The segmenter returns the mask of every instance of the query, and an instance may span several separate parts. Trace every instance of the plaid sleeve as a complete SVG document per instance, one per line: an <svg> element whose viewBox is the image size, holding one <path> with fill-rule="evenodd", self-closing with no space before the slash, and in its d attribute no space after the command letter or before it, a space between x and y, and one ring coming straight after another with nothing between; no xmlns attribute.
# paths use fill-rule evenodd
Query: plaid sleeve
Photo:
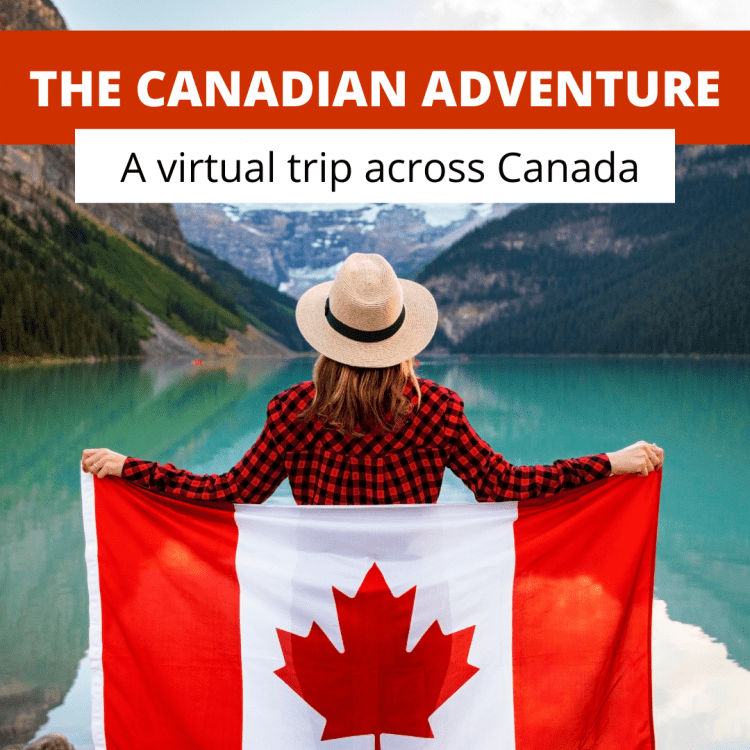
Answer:
<svg viewBox="0 0 750 750"><path fill-rule="evenodd" d="M281 416L281 409L277 397L269 404L268 417L260 436L238 464L224 474L197 475L177 468L171 464L162 465L155 462L128 457L123 467L122 477L142 486L181 497L187 500L224 501L235 503L261 503L270 496L286 476L284 461L284 431Z"/></svg>
<svg viewBox="0 0 750 750"><path fill-rule="evenodd" d="M447 465L472 491L478 501L520 500L550 495L567 489L571 489L609 476L612 469L607 454L599 454L581 458L555 461L551 466L513 466L477 435L465 416L462 402L454 393L454 399L446 414L450 450Z"/></svg>

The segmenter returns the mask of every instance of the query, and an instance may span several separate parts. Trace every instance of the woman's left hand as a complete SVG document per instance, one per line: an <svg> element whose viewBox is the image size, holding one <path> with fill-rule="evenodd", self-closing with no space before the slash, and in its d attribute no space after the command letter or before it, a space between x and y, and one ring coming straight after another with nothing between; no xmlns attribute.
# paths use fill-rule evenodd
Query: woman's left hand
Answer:
<svg viewBox="0 0 750 750"><path fill-rule="evenodd" d="M106 448L98 448L96 449L84 449L81 463L83 471L94 475L101 479L108 475L121 477L126 456L115 452Z"/></svg>
<svg viewBox="0 0 750 750"><path fill-rule="evenodd" d="M607 453L611 467L611 476L631 473L646 476L651 472L662 468L664 461L664 450L655 444L639 441L632 445L615 452Z"/></svg>

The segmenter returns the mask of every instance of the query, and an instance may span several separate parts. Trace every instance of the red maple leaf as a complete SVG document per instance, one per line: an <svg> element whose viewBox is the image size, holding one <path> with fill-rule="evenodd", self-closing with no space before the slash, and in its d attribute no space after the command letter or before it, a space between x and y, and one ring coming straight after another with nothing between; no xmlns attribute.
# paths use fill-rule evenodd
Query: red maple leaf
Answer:
<svg viewBox="0 0 750 750"><path fill-rule="evenodd" d="M353 598L333 588L344 652L338 651L317 623L313 622L309 634L303 637L277 628L285 664L274 673L327 720L321 740L375 734L375 750L380 750L380 735L384 733L429 738L434 737L427 718L479 670L467 662L475 626L449 634L443 633L438 622L434 621L410 653L406 649L416 591L415 586L398 597L394 596L377 565L373 564Z"/></svg>

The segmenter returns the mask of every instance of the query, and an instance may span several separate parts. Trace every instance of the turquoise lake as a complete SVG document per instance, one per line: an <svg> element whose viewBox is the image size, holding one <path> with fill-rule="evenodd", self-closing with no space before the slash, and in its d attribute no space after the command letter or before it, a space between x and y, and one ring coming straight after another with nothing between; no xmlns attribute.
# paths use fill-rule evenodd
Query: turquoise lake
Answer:
<svg viewBox="0 0 750 750"><path fill-rule="evenodd" d="M666 454L658 535L653 644L654 713L659 750L750 750L750 385L750 361L722 359L496 357L423 361L418 374L454 389L464 398L468 417L480 435L514 464L532 464L621 448L641 438L659 444ZM311 359L255 360L221 368L140 361L0 369L0 704L0 749L52 730L66 734L79 750L91 749L89 693L87 595L79 485L79 457L83 447L108 447L126 454L173 463L199 473L221 473L239 460L261 431L269 398L297 381L310 379ZM447 472L440 502L474 502L462 484ZM269 502L292 503L287 484Z"/></svg>

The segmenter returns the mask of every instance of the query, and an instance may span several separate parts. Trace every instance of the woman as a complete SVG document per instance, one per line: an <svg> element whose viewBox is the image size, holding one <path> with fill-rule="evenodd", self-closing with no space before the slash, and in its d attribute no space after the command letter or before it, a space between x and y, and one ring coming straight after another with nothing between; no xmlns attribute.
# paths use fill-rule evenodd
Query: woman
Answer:
<svg viewBox="0 0 750 750"><path fill-rule="evenodd" d="M477 436L465 417L462 400L449 389L414 376L414 356L427 346L437 327L438 311L430 291L412 281L400 280L386 260L378 255L352 254L346 259L335 280L309 289L298 302L296 317L303 336L321 355L314 367L313 381L299 384L276 396L269 404L267 421L258 440L237 465L223 475L197 475L165 465L124 456L107 449L84 449L81 467L101 478L112 475L189 500L220 500L242 503L263 503L287 476L297 504L355 504L432 503L437 500L445 467L456 473L480 501L520 500L548 495L617 474L634 473L645 475L663 465L663 450L642 441L616 452L554 462L552 466L512 466Z"/></svg>

